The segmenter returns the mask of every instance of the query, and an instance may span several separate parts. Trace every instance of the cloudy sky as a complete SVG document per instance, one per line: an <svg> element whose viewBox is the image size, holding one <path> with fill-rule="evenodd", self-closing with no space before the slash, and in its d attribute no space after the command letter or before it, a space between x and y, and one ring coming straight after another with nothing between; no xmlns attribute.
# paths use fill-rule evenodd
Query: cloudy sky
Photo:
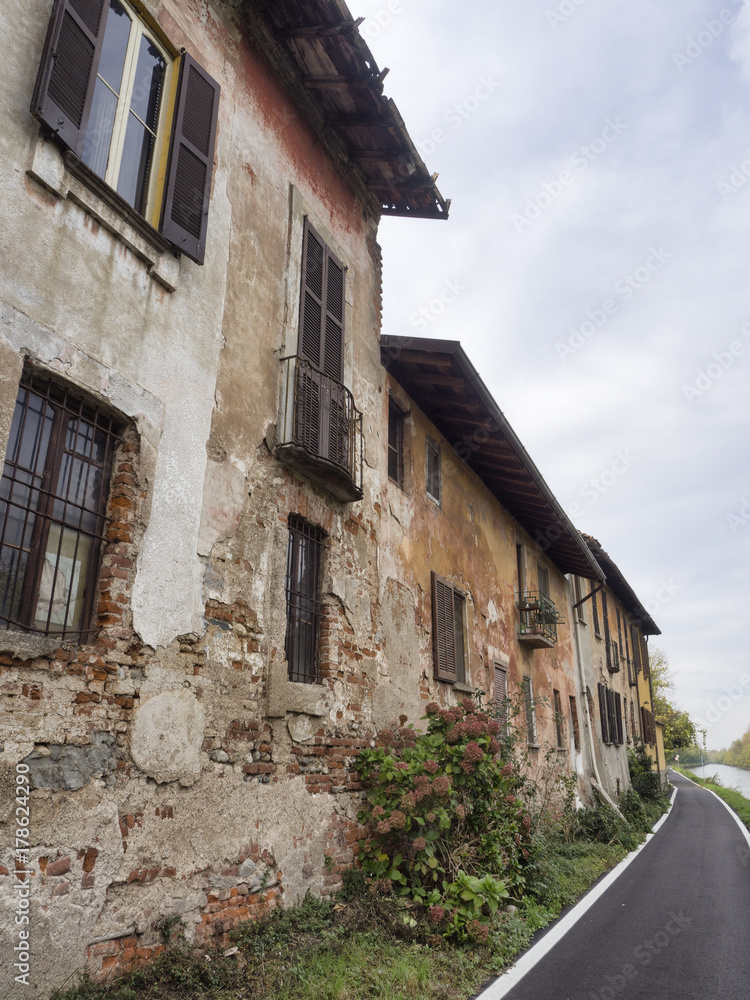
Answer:
<svg viewBox="0 0 750 1000"><path fill-rule="evenodd" d="M459 339L575 525L600 539L663 631L654 643L666 652L677 679L677 703L708 729L708 746L719 748L739 737L750 723L750 481L750 6L738 0L501 0L348 0L378 63L392 69L385 83L443 194L453 200L449 222L386 219L380 228L385 260L385 333Z"/></svg>

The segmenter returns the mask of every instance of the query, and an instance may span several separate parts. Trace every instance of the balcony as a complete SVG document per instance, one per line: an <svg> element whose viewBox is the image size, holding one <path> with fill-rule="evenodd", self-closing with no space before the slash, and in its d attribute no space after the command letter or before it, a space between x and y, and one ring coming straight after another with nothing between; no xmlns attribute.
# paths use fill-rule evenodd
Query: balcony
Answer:
<svg viewBox="0 0 750 1000"><path fill-rule="evenodd" d="M531 648L548 648L554 646L557 641L557 625L561 624L563 620L557 611L554 602L544 593L537 591L518 593L516 605L519 611L518 636L519 641Z"/></svg>
<svg viewBox="0 0 750 1000"><path fill-rule="evenodd" d="M362 414L357 410L351 393L345 386L320 372L307 361L297 356L282 358L283 372L282 401L277 440L274 453L278 459L319 485L339 500L349 502L362 499L363 451Z"/></svg>

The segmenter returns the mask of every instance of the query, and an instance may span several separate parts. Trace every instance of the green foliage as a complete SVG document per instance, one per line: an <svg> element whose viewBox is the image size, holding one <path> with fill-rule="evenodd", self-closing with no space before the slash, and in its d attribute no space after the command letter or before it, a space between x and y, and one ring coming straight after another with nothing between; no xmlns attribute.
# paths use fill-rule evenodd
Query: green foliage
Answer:
<svg viewBox="0 0 750 1000"><path fill-rule="evenodd" d="M439 925L447 920L447 928L444 932L447 936L462 940L487 941L489 934L489 922L486 918L494 918L502 901L509 896L504 882L494 880L490 874L481 879L461 871L454 882L446 886L442 895L438 892L432 892L429 902L434 902L430 912L430 918L434 924Z"/></svg>
<svg viewBox="0 0 750 1000"><path fill-rule="evenodd" d="M446 935L483 937L472 922L489 927L494 913L493 900L498 892L521 894L524 885L523 868L528 855L531 819L519 794L525 783L517 765L503 753L501 726L467 698L460 706L445 710L433 702L427 706L427 732L418 734L412 727L389 728L380 733L377 747L361 751L355 766L367 786L367 806L360 814L360 821L371 826L372 838L360 842L359 859L364 870L374 878L384 880L397 894L431 907L431 919ZM473 891L466 878L478 879L486 888L479 893L483 901L473 909L469 920L460 911L454 920L455 895Z"/></svg>
<svg viewBox="0 0 750 1000"><path fill-rule="evenodd" d="M651 825L648 821L648 817L643 800L637 791L633 788L626 791L621 797L619 804L621 811L631 826L638 830L647 831Z"/></svg>
<svg viewBox="0 0 750 1000"><path fill-rule="evenodd" d="M362 869L354 867L349 867L342 872L342 888L337 895L342 902L348 902L363 897L367 891L367 879L365 873Z"/></svg>
<svg viewBox="0 0 750 1000"><path fill-rule="evenodd" d="M640 838L636 830L628 823L623 821L614 809L608 803L599 803L595 807L582 809L578 812L578 828L576 832L576 838L598 843L611 844L619 844L628 851L636 847Z"/></svg>
<svg viewBox="0 0 750 1000"><path fill-rule="evenodd" d="M750 725L747 730L741 738L734 741L730 746L719 751L709 751L708 758L711 763L718 763L750 770ZM698 763L692 758L684 763Z"/></svg>
<svg viewBox="0 0 750 1000"><path fill-rule="evenodd" d="M652 648L650 652L650 668L654 713L657 720L662 723L664 747L666 755L690 746L696 742L696 729L687 712L679 709L673 703L675 692L674 680L666 654L658 648Z"/></svg>
<svg viewBox="0 0 750 1000"><path fill-rule="evenodd" d="M547 832L535 834L530 863L526 871L527 883L527 900L532 899L555 916L566 906L571 904L602 874L618 863L627 853L620 843L595 843L582 839L571 842L563 841Z"/></svg>
<svg viewBox="0 0 750 1000"><path fill-rule="evenodd" d="M662 792L659 773L652 770L653 760L643 744L636 744L634 748L628 747L628 758L631 781L634 790L644 799L656 800L662 796Z"/></svg>

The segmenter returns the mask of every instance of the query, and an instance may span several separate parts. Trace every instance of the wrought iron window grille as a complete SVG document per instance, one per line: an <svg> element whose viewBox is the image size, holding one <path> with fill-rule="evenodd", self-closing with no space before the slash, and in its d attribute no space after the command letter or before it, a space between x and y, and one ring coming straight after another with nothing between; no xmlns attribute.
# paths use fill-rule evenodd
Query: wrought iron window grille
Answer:
<svg viewBox="0 0 750 1000"><path fill-rule="evenodd" d="M94 615L101 550L106 540L106 511L114 453L120 441L121 424L114 416L50 379L26 367L21 380L0 487L0 627L81 640L95 631L91 624Z"/></svg>

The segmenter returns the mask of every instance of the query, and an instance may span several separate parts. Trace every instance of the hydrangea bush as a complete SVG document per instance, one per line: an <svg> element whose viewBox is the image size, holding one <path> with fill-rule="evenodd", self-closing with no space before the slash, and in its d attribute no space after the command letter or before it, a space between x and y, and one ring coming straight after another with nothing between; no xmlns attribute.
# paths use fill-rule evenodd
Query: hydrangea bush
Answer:
<svg viewBox="0 0 750 1000"><path fill-rule="evenodd" d="M488 929L502 899L522 894L524 865L527 860L531 819L519 794L525 783L499 725L469 699L448 710L431 701L426 708L427 731L422 733L402 724L380 732L376 747L361 752L355 765L367 789L367 803L358 818L372 830L372 837L360 842L359 858L364 870L397 892L428 907L430 920L441 933L461 939L486 940Z"/></svg>

